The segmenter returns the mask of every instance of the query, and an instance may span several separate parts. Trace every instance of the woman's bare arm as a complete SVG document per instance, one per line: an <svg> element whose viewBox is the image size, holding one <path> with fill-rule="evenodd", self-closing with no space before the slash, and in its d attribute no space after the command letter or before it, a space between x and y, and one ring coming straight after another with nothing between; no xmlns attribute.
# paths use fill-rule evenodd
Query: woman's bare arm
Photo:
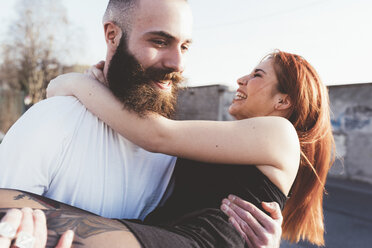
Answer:
<svg viewBox="0 0 372 248"><path fill-rule="evenodd" d="M289 166L297 169L299 158L299 144L296 132L290 122L283 118L277 117L262 117L236 121L223 122L219 121L176 121L167 119L159 115L150 113L144 117L140 117L136 114L126 110L121 102L116 99L106 86L83 74L72 73L63 75L52 81L48 95L75 95L86 107L120 134L147 150L201 161L210 162L242 164L270 165L282 169Z"/></svg>
<svg viewBox="0 0 372 248"><path fill-rule="evenodd" d="M35 209L41 209L45 213L47 218L48 236L46 247L55 247L61 235L67 230L73 230L75 234L73 243L73 247L130 247L139 248L140 246L137 240L129 230L122 224L115 220L106 219L80 209L72 207L62 203L40 196L25 192L13 190L6 190L0 189L0 218L4 215L8 209L29 207Z"/></svg>

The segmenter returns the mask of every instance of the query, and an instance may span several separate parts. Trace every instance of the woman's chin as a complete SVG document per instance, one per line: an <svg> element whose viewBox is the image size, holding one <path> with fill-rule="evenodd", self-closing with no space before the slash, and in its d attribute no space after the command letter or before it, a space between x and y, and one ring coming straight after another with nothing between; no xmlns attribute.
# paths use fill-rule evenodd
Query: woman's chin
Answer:
<svg viewBox="0 0 372 248"><path fill-rule="evenodd" d="M252 117L252 116L247 115L247 111L242 111L243 109L239 106L237 106L233 104L229 107L228 113L236 120L241 120L246 119Z"/></svg>
<svg viewBox="0 0 372 248"><path fill-rule="evenodd" d="M235 109L233 102L230 106L228 111L231 116L235 119L237 119L236 114L236 107Z"/></svg>

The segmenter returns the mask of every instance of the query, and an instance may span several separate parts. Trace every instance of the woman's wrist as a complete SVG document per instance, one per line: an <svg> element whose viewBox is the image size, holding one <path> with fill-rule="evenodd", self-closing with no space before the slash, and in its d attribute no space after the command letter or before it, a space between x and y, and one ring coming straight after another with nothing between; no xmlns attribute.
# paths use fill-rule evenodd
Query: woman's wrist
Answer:
<svg viewBox="0 0 372 248"><path fill-rule="evenodd" d="M68 95L78 97L79 97L79 89L80 91L84 91L89 87L91 87L91 83L93 83L89 81L95 80L86 75L81 73L71 73L66 75L68 76L66 79L63 83L63 90L67 96Z"/></svg>

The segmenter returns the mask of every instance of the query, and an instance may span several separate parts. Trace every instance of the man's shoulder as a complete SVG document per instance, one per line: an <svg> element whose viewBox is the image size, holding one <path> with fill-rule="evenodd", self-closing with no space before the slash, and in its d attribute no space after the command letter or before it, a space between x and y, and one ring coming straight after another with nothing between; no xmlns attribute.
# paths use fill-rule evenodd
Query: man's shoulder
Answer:
<svg viewBox="0 0 372 248"><path fill-rule="evenodd" d="M84 105L76 98L72 96L59 96L55 97L49 98L39 102L30 108L22 117L23 118L30 119L36 121L38 116L42 116L43 121L61 121L65 122L73 119L83 112L87 111Z"/></svg>
<svg viewBox="0 0 372 248"><path fill-rule="evenodd" d="M26 111L12 127L9 131L10 133L15 132L19 134L25 135L25 133L33 132L38 133L44 133L50 135L56 135L61 134L64 132L71 132L71 128L75 128L77 122L87 110L75 97L54 97L42 101L36 104Z"/></svg>
<svg viewBox="0 0 372 248"><path fill-rule="evenodd" d="M38 111L42 110L47 111L52 111L64 109L68 109L73 107L78 108L84 107L79 101L76 97L70 96L55 96L57 97L52 97L41 101L32 106L28 111L28 112L33 111Z"/></svg>

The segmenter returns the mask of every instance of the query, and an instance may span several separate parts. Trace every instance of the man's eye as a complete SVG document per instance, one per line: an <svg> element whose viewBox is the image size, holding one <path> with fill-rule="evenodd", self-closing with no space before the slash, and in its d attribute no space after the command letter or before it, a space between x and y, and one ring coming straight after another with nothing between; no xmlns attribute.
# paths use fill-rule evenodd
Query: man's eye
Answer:
<svg viewBox="0 0 372 248"><path fill-rule="evenodd" d="M153 43L158 46L162 47L167 45L167 43L165 41L161 40L152 40L152 44Z"/></svg>
<svg viewBox="0 0 372 248"><path fill-rule="evenodd" d="M189 46L185 45L184 45L182 46L181 47L182 51L187 52L189 50Z"/></svg>

